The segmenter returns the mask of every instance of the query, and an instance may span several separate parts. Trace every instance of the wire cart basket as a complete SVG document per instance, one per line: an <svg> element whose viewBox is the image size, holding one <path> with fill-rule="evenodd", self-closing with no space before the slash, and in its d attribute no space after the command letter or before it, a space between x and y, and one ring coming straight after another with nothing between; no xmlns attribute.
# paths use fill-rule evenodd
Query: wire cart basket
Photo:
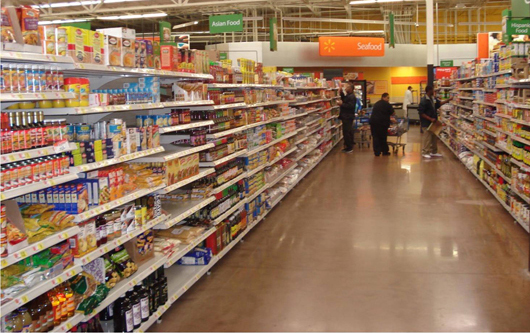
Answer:
<svg viewBox="0 0 530 333"><path fill-rule="evenodd" d="M391 147L394 154L398 152L401 147L403 154L405 154L405 149L406 143L402 143L402 135L408 132L409 126L408 119L403 119L397 120L397 123L391 126L388 130L388 137L395 137L397 141L393 142L388 141L387 144Z"/></svg>
<svg viewBox="0 0 530 333"><path fill-rule="evenodd" d="M368 148L370 147L372 138L371 133L369 122L370 115L368 112L355 118L354 127L354 141L360 149L366 144Z"/></svg>

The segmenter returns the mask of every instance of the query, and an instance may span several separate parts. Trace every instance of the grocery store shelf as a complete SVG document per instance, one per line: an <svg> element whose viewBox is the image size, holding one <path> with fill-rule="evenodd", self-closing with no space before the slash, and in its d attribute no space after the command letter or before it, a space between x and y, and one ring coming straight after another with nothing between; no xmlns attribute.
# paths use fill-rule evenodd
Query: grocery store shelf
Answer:
<svg viewBox="0 0 530 333"><path fill-rule="evenodd" d="M509 103L510 106L514 108L517 108L530 109L530 105L525 104Z"/></svg>
<svg viewBox="0 0 530 333"><path fill-rule="evenodd" d="M104 167L121 163L143 157L159 153L164 151L164 147L160 146L160 147L153 148L142 151L124 155L117 158L114 158L98 162L91 163L74 167L71 168L71 172L76 173L86 172Z"/></svg>
<svg viewBox="0 0 530 333"><path fill-rule="evenodd" d="M17 102L30 101L47 100L68 99L72 99L76 97L75 93L65 92L44 92L40 93L0 93L0 102Z"/></svg>
<svg viewBox="0 0 530 333"><path fill-rule="evenodd" d="M284 153L277 157L267 164L268 166L272 166L273 165L279 161L285 158L289 155L295 152L298 149L295 145L293 148L288 151L284 152Z"/></svg>
<svg viewBox="0 0 530 333"><path fill-rule="evenodd" d="M211 228L206 231L189 244L182 244L168 257L166 262L164 266L166 269L172 266L180 259L190 251L202 243L206 239L211 235L216 232L216 228Z"/></svg>
<svg viewBox="0 0 530 333"><path fill-rule="evenodd" d="M17 162L23 160L56 154L63 152L71 151L77 149L76 143L69 143L69 148L65 150L58 152L55 150L54 146L49 146L27 150L6 154L0 154L1 164L13 162Z"/></svg>
<svg viewBox="0 0 530 333"><path fill-rule="evenodd" d="M476 89L472 87L468 88L458 88L455 90L462 91L471 91Z"/></svg>
<svg viewBox="0 0 530 333"><path fill-rule="evenodd" d="M530 204L530 198L524 194L520 192L512 186L511 189L513 193L514 193L522 199L527 203Z"/></svg>
<svg viewBox="0 0 530 333"><path fill-rule="evenodd" d="M269 106L274 105L290 103L289 102L288 100L277 100L275 101L262 102L253 104L247 104L248 107L256 107Z"/></svg>
<svg viewBox="0 0 530 333"><path fill-rule="evenodd" d="M74 217L74 222L81 222L117 207L135 200L139 198L152 193L160 189L164 188L165 185L161 185L156 187L145 189L139 189L118 199L96 207L77 215L73 215Z"/></svg>
<svg viewBox="0 0 530 333"><path fill-rule="evenodd" d="M173 160L178 158L196 153L201 151L215 147L213 143L203 145L194 147L186 146L166 145L165 151L153 155L148 157L143 157L136 159L136 162L143 162L150 163L163 162Z"/></svg>
<svg viewBox="0 0 530 333"><path fill-rule="evenodd" d="M473 80L477 78L476 76L471 76L473 77L457 78L453 80L455 81L464 81Z"/></svg>
<svg viewBox="0 0 530 333"><path fill-rule="evenodd" d="M494 102L497 104L507 104L507 101L503 99L498 99Z"/></svg>
<svg viewBox="0 0 530 333"><path fill-rule="evenodd" d="M211 108L214 110L228 109L235 108L244 108L248 107L247 104L243 103L233 103L233 104L215 105L214 104Z"/></svg>
<svg viewBox="0 0 530 333"><path fill-rule="evenodd" d="M247 178L250 177L255 174L266 168L268 166L267 164L263 164L258 167L251 170L247 171Z"/></svg>
<svg viewBox="0 0 530 333"><path fill-rule="evenodd" d="M249 128L245 125L244 126L236 127L236 128L212 134L208 134L206 135L207 139L215 139L219 138L233 134L244 131L245 130ZM256 124L255 126L251 126L253 127L257 126Z"/></svg>
<svg viewBox="0 0 530 333"><path fill-rule="evenodd" d="M520 120L522 119L511 118L511 120L512 122L528 126L530 126L530 121Z"/></svg>
<svg viewBox="0 0 530 333"><path fill-rule="evenodd" d="M483 116L483 115L474 114L473 116L477 118L479 118L496 124L497 122L495 118Z"/></svg>
<svg viewBox="0 0 530 333"><path fill-rule="evenodd" d="M480 130L484 133L485 133L496 138L497 137L497 133L494 132L486 129L484 129Z"/></svg>
<svg viewBox="0 0 530 333"><path fill-rule="evenodd" d="M110 305L131 288L146 278L166 262L166 256L156 255L153 258L139 265L137 272L136 272L128 278L124 279L117 283L115 287L111 289L108 295L92 313L87 315L77 314L70 318L68 320L52 330L52 332L65 332L81 322L86 322Z"/></svg>
<svg viewBox="0 0 530 333"><path fill-rule="evenodd" d="M502 113L498 112L493 115L496 117L500 117L510 119L512 119L512 117L513 116Z"/></svg>
<svg viewBox="0 0 530 333"><path fill-rule="evenodd" d="M469 97L461 96L456 97L459 99L472 100L474 100L474 97Z"/></svg>
<svg viewBox="0 0 530 333"><path fill-rule="evenodd" d="M213 221L213 225L216 225L222 222L223 221L235 212L240 208L246 203L247 203L247 199L242 199L242 200L225 212L218 217L214 220Z"/></svg>
<svg viewBox="0 0 530 333"><path fill-rule="evenodd" d="M175 126L163 127L159 128L159 131L161 134L173 132L185 130L189 129L214 125L214 123L211 119L206 121L202 121L194 122L188 124L176 125Z"/></svg>
<svg viewBox="0 0 530 333"><path fill-rule="evenodd" d="M1 270L2 269L15 263L32 255L66 240L70 237L74 236L80 232L80 228L76 226L68 228L47 237L37 242L33 243L26 247L13 253L11 253L0 261ZM4 309L1 310L5 311Z"/></svg>
<svg viewBox="0 0 530 333"><path fill-rule="evenodd" d="M71 172L71 173L51 179L34 183L27 185L21 186L14 189L3 191L0 196L0 200L5 200L18 197L27 194L56 185L62 184L73 180L78 179L77 174Z"/></svg>
<svg viewBox="0 0 530 333"><path fill-rule="evenodd" d="M256 154L256 153L266 149L278 143L291 137L292 137L298 133L298 130L293 132L286 134L280 138L270 142L270 143L263 145L260 146L251 150L249 150L243 155L247 156L250 156Z"/></svg>
<svg viewBox="0 0 530 333"><path fill-rule="evenodd" d="M318 131L322 129L324 129L325 126L319 126L321 127L317 127L317 128L312 130L307 133L307 135L308 137Z"/></svg>
<svg viewBox="0 0 530 333"><path fill-rule="evenodd" d="M498 106L494 103L490 103L481 101L475 101L472 103L477 104L485 105L489 106L496 107Z"/></svg>
<svg viewBox="0 0 530 333"><path fill-rule="evenodd" d="M465 106L460 104L452 103L450 103L458 107L464 108L466 109L473 110L473 107Z"/></svg>
<svg viewBox="0 0 530 333"><path fill-rule="evenodd" d="M279 176L274 180L268 183L269 188L274 186L275 185L282 179L286 176L293 170L296 168L297 164L296 162L293 162L292 165Z"/></svg>
<svg viewBox="0 0 530 333"><path fill-rule="evenodd" d="M526 145L530 145L530 140L525 139L513 134L511 136L512 140L513 140L517 141Z"/></svg>
<svg viewBox="0 0 530 333"><path fill-rule="evenodd" d="M530 165L529 165L522 161L519 161L512 157L510 161L511 161L512 164L514 164L523 169L527 172L530 172Z"/></svg>
<svg viewBox="0 0 530 333"><path fill-rule="evenodd" d="M170 217L163 223L155 225L154 229L167 229L182 221L183 220L216 200L215 196L212 196L202 200L196 200L184 201L176 203L172 203L167 205L163 205L163 210L167 212Z"/></svg>
<svg viewBox="0 0 530 333"><path fill-rule="evenodd" d="M168 216L166 215L162 215L158 217L146 222L146 224L136 228L136 229L122 236L107 243L102 245L93 251L79 258L74 259L77 265L85 265L100 257L105 254L119 246L123 244L149 229L153 228L154 226L167 220Z"/></svg>
<svg viewBox="0 0 530 333"><path fill-rule="evenodd" d="M505 152L511 155L511 151L506 147L503 146L498 143L496 143L495 147L500 149Z"/></svg>
<svg viewBox="0 0 530 333"><path fill-rule="evenodd" d="M212 189L210 193L215 194L216 194L231 186L235 184L241 180L247 177L247 175L244 171L242 174L227 182L213 189Z"/></svg>
<svg viewBox="0 0 530 333"><path fill-rule="evenodd" d="M489 74L480 75L477 77L489 77L502 75L507 74L511 74L512 72L511 68L510 70L505 70Z"/></svg>
<svg viewBox="0 0 530 333"><path fill-rule="evenodd" d="M23 63L28 62L35 63L39 62L48 63L68 63L72 64L74 60L70 57L51 55L47 55L39 53L17 52L3 51L0 55L0 59L2 62L9 61L15 61L18 63Z"/></svg>
<svg viewBox="0 0 530 333"><path fill-rule="evenodd" d="M223 83L210 83L212 84L208 84L208 88L275 88L279 89L284 88L284 87L276 85L266 84L243 84Z"/></svg>
<svg viewBox="0 0 530 333"><path fill-rule="evenodd" d="M284 121L300 117L308 115L310 113L305 112L301 113L292 115L282 116L280 119Z"/></svg>
<svg viewBox="0 0 530 333"><path fill-rule="evenodd" d="M310 126L315 123L323 119L319 117L319 118L313 120L304 124L307 126Z"/></svg>
<svg viewBox="0 0 530 333"><path fill-rule="evenodd" d="M191 183L204 177L210 174L215 172L215 168L207 168L205 169L201 168L198 174L186 179L171 185L164 187L159 190L157 190L157 193L162 194L167 194L186 185Z"/></svg>
<svg viewBox="0 0 530 333"><path fill-rule="evenodd" d="M323 108L319 108L311 110L306 110L307 115L308 114L317 113L321 112Z"/></svg>
<svg viewBox="0 0 530 333"><path fill-rule="evenodd" d="M149 110L154 109L159 109L164 107L162 103L147 103L145 104L136 104L114 105L102 106L80 107L51 108L42 109L45 115L83 115L87 114L108 113L127 111Z"/></svg>
<svg viewBox="0 0 530 333"><path fill-rule="evenodd" d="M214 167L231 160L237 157L244 155L247 151L246 149L239 151L229 155L217 160L208 162L199 162L200 167Z"/></svg>
<svg viewBox="0 0 530 333"><path fill-rule="evenodd" d="M268 184L264 184L262 187L252 194L247 198L247 202L251 202L252 201L258 196L262 193L269 188L269 186Z"/></svg>
<svg viewBox="0 0 530 333"><path fill-rule="evenodd" d="M507 176L500 170L496 167L495 163L492 162L485 157L483 156L479 156L480 158L481 159L491 167L497 174L503 178L509 183L511 183L511 178Z"/></svg>
<svg viewBox="0 0 530 333"><path fill-rule="evenodd" d="M7 314L34 299L65 281L78 274L83 270L81 266L77 265L70 268L65 269L62 273L51 279L46 280L19 294L15 298L10 301L6 303L2 304L2 313Z"/></svg>
<svg viewBox="0 0 530 333"><path fill-rule="evenodd" d="M308 104L314 103L327 101L329 99L317 99L319 100L314 100L301 102L291 101L291 106L307 105Z"/></svg>

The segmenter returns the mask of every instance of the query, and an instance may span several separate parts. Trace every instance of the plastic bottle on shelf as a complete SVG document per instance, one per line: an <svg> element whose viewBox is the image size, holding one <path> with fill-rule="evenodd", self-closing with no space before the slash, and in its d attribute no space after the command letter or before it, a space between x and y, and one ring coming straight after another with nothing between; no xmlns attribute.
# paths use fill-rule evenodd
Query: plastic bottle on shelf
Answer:
<svg viewBox="0 0 530 333"><path fill-rule="evenodd" d="M38 308L38 304L35 302L30 302L28 305L28 312L30 315L32 322L32 324L29 330L29 332L42 332L41 325L41 323L40 312Z"/></svg>
<svg viewBox="0 0 530 333"><path fill-rule="evenodd" d="M46 322L45 325L40 325L43 326L43 331L49 331L53 329L54 325L54 310L50 299L47 295L43 295L42 298L42 302L43 310L45 313L46 318Z"/></svg>
<svg viewBox="0 0 530 333"><path fill-rule="evenodd" d="M63 283L63 293L66 299L66 303L67 317L72 317L75 313L75 307L74 293L71 287L70 282L66 281L68 282Z"/></svg>
<svg viewBox="0 0 530 333"><path fill-rule="evenodd" d="M61 324L62 320L62 313L61 302L58 297L56 292L53 288L48 294L51 303L53 308L53 326L57 326Z"/></svg>
<svg viewBox="0 0 530 333"><path fill-rule="evenodd" d="M31 332L32 322L32 318L27 308L28 307L23 306L18 309L21 318L22 326L22 331L20 332Z"/></svg>

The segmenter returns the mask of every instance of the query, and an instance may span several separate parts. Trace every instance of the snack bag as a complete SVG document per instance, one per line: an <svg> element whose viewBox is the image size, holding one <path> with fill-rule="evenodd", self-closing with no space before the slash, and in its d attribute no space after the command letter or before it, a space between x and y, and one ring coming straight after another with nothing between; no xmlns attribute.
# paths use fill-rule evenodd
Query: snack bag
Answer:
<svg viewBox="0 0 530 333"><path fill-rule="evenodd" d="M14 43L15 41L14 32L12 26L11 20L7 11L7 8L3 7L1 9L1 15L0 32L1 36L0 41L3 42Z"/></svg>
<svg viewBox="0 0 530 333"><path fill-rule="evenodd" d="M29 7L24 7L20 8L17 8L17 12L19 13L21 28L24 44L31 45L39 45L39 38L40 40L38 29L39 14L39 10Z"/></svg>
<svg viewBox="0 0 530 333"><path fill-rule="evenodd" d="M138 270L138 266L132 261L126 249L122 246L116 248L115 252L109 256L111 260L115 265L118 272L122 278L127 278L133 274Z"/></svg>

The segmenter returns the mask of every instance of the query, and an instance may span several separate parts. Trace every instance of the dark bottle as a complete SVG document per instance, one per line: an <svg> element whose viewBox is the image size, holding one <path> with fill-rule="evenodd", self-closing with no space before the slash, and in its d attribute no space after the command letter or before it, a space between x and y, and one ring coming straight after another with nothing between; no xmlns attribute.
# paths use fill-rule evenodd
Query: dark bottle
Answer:
<svg viewBox="0 0 530 333"><path fill-rule="evenodd" d="M31 112L27 112L26 115L26 122L28 129L30 133L31 147L34 148L38 147L37 139L38 137L37 132L38 132L36 124L34 124L33 119L33 113Z"/></svg>
<svg viewBox="0 0 530 333"><path fill-rule="evenodd" d="M135 291L137 294L140 301L141 319L142 322L146 322L149 318L150 317L149 304L149 295L146 289L142 284L140 281L135 287Z"/></svg>
<svg viewBox="0 0 530 333"><path fill-rule="evenodd" d="M168 300L168 283L166 275L165 277L164 267L160 267L158 270L159 279L161 284L160 288L160 300L159 304L162 305L166 304Z"/></svg>
<svg viewBox="0 0 530 333"><path fill-rule="evenodd" d="M114 332L114 304L111 304L100 313L100 321L102 330L100 331L105 332Z"/></svg>
<svg viewBox="0 0 530 333"><path fill-rule="evenodd" d="M133 288L132 288L128 290L127 294L130 299L132 307L133 313L133 325L134 329L138 329L141 325L142 321L141 316L141 307L140 300L137 294L134 290Z"/></svg>
<svg viewBox="0 0 530 333"><path fill-rule="evenodd" d="M96 218L96 233L97 245L98 247L103 244L107 244L107 222L103 215L101 215Z"/></svg>
<svg viewBox="0 0 530 333"><path fill-rule="evenodd" d="M159 303L160 297L160 291L158 281L158 271L155 271L154 274L153 282L152 287L154 290L154 307L155 311L158 310L158 309L161 304Z"/></svg>
<svg viewBox="0 0 530 333"><path fill-rule="evenodd" d="M149 297L149 308L150 316L157 310L154 303L155 293L153 287L153 274L151 274L148 278L143 281L148 293Z"/></svg>

